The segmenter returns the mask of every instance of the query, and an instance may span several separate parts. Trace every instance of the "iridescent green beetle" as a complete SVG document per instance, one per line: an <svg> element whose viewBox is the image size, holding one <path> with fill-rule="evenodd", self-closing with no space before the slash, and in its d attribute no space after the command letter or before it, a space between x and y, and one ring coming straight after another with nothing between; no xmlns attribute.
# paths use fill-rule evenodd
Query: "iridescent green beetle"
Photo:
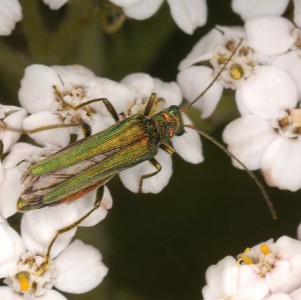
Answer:
<svg viewBox="0 0 301 300"><path fill-rule="evenodd" d="M160 148L162 148L172 155L173 149L166 142L175 135L182 135L185 131L180 109L175 106L171 107L154 115L150 118L144 115L135 115L121 121L102 132L95 134L66 147L32 166L22 179L22 183L26 188L22 193L18 201L17 207L19 211L23 211L70 202L103 185L115 175L124 170L132 167L144 161L149 160L156 169L153 173L142 176L139 184L140 190L144 179L152 176L156 174L160 171L161 167L159 163L154 157ZM153 94L149 103L154 102L156 97Z"/></svg>
<svg viewBox="0 0 301 300"><path fill-rule="evenodd" d="M154 158L160 148L171 154L175 153L168 143L173 137L183 135L186 127L193 129L212 141L225 151L228 155L233 156L220 144L205 133L192 125L184 125L182 113L186 111L205 94L224 70L240 45L240 43L235 50L209 85L194 101L180 109L176 106L172 106L152 116L148 117L157 100L156 94L152 94L148 102L143 115L138 114L119 121L119 117L114 108L107 99L98 99L87 102L103 101L108 110L116 121L116 124L101 132L90 136L64 148L32 166L22 178L22 184L24 188L17 203L18 210L22 212L46 206L52 206L64 203L69 203L104 185L115 175L124 170L135 166L144 161L148 161L155 167L156 171L141 176L139 186L140 192L144 180L155 175L161 171L161 164ZM271 203L263 187L254 175L238 159L234 157L246 170L259 187L274 217L275 213ZM98 199L95 206L99 205L101 199Z"/></svg>

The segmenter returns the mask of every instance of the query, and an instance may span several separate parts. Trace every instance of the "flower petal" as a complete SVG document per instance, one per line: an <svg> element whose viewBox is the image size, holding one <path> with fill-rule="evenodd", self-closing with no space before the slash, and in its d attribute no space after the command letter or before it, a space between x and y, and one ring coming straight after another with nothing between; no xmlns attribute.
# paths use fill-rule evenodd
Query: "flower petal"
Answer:
<svg viewBox="0 0 301 300"><path fill-rule="evenodd" d="M47 293L41 296L37 297L37 299L42 300L68 300L67 298L57 291L53 290L48 290ZM23 297L22 299L24 299Z"/></svg>
<svg viewBox="0 0 301 300"><path fill-rule="evenodd" d="M70 225L77 221L83 214L79 211L78 206L73 204L68 205L64 204L53 207L47 207L37 210L29 211L24 214L21 221L21 235L26 245L27 249L34 253L38 253L42 255L47 251L50 242L58 230ZM70 242L77 229L72 229L60 235L54 244L51 253L51 257L56 257Z"/></svg>
<svg viewBox="0 0 301 300"><path fill-rule="evenodd" d="M12 167L14 168L4 169L4 180L1 182L0 187L0 213L2 217L7 218L13 215L17 212L17 205L16 207L18 197L19 197L21 190L20 180L21 178L22 172L16 167Z"/></svg>
<svg viewBox="0 0 301 300"><path fill-rule="evenodd" d="M229 256L228 256L223 259L219 261L217 265L213 265L208 268L206 272L206 279L207 285L203 288L202 292L204 299L213 299L224 298L223 296L236 294L237 290L237 278L239 275L239 268L234 258Z"/></svg>
<svg viewBox="0 0 301 300"><path fill-rule="evenodd" d="M144 1L142 0L111 0L111 2L112 2L116 5L117 5L121 7L127 7L138 4Z"/></svg>
<svg viewBox="0 0 301 300"><path fill-rule="evenodd" d="M15 26L15 23L21 20L22 18L22 11L21 6L18 1L19 0L1 0L0 3L0 35L10 35Z"/></svg>
<svg viewBox="0 0 301 300"><path fill-rule="evenodd" d="M81 223L80 222L80 226L84 226L86 227L93 226L97 224L105 218L108 212L108 211L112 206L112 197L110 193L108 188L104 185L104 192L103 197L100 204L100 207ZM93 207L96 195L96 191L93 191L86 196L78 200L73 204L78 206L78 210L82 212L82 215L91 210Z"/></svg>
<svg viewBox="0 0 301 300"><path fill-rule="evenodd" d="M91 70L85 67L80 65L74 64L75 65L62 66L56 65L51 67L57 74L63 84L64 85L69 84L67 85L78 86L87 85L90 79L94 79L95 75Z"/></svg>
<svg viewBox="0 0 301 300"><path fill-rule="evenodd" d="M260 278L253 270L250 266L242 266L236 263L238 262L233 257L227 256L215 265L209 267L206 272L206 279L207 285L204 287L202 292L205 300L208 299L220 299L233 298L248 300L246 299L258 300L267 299L264 297L268 294L269 290L264 278Z"/></svg>
<svg viewBox="0 0 301 300"><path fill-rule="evenodd" d="M298 90L299 100L301 97L301 75L300 77L301 69L301 60L299 54L295 51L290 51L282 55L274 56L272 59L271 64L284 70L291 76L295 83Z"/></svg>
<svg viewBox="0 0 301 300"><path fill-rule="evenodd" d="M177 153L178 154L185 160L190 163L197 164L203 162L204 158L202 152L202 146L200 137L198 133L194 130L187 128L182 136L174 136L172 139L172 144ZM183 113L184 124L192 124L191 120L184 114Z"/></svg>
<svg viewBox="0 0 301 300"><path fill-rule="evenodd" d="M70 204L62 204L58 206L50 207L46 207L42 209L27 212L23 215L21 223L21 235L28 249L34 253L45 254L51 240L58 230L70 226L76 222L89 211L94 207L95 191L85 196ZM112 205L112 199L108 189L105 187L104 195L100 207L87 218L80 226L93 226L105 218L108 210ZM51 253L52 257L55 257L70 243L71 239L75 233L76 229L68 230L65 233L61 234L54 244Z"/></svg>
<svg viewBox="0 0 301 300"><path fill-rule="evenodd" d="M264 299L267 300L292 300L294 299L289 296L289 295L282 293L276 293L278 294L274 294Z"/></svg>
<svg viewBox="0 0 301 300"><path fill-rule="evenodd" d="M205 90L213 80L213 71L211 68L204 66L193 66L189 68L180 72L177 77L177 80L182 90L184 98L191 102L199 96L201 92ZM202 111L201 116L203 118L207 118L212 114L216 107L221 97L223 90L222 85L217 81L212 84L212 87L193 105Z"/></svg>
<svg viewBox="0 0 301 300"><path fill-rule="evenodd" d="M285 52L292 46L296 39L292 32L295 27L290 21L284 18L280 17L264 17L252 19L246 22L245 26L247 38L250 47L259 52L266 55L275 55L280 54Z"/></svg>
<svg viewBox="0 0 301 300"><path fill-rule="evenodd" d="M0 132L0 139L2 140L3 146L3 153L7 152L10 148L11 146L17 142L21 135L22 125L23 120L27 115L27 111L26 113L25 109L14 106L3 106L0 108L4 109L6 114L8 114L3 121L7 127L4 131ZM9 130L9 128L13 129L15 130Z"/></svg>
<svg viewBox="0 0 301 300"><path fill-rule="evenodd" d="M26 251L24 244L21 238L18 233L14 231L12 227L11 227L6 223L0 221L0 238L1 242L0 261L0 278L3 278L9 275L11 268L16 265L19 259L20 255Z"/></svg>
<svg viewBox="0 0 301 300"><path fill-rule="evenodd" d="M154 92L154 80L149 74L143 73L133 73L126 76L119 82L134 90L137 98L141 98L150 97L151 93Z"/></svg>
<svg viewBox="0 0 301 300"><path fill-rule="evenodd" d="M81 240L76 240L65 249L54 261L55 267L58 272L58 276L56 279L55 287L66 292L79 294L89 291L97 286L103 279L106 275L108 271L107 267L101 262L102 257L99 251L95 248L89 245L84 244Z"/></svg>
<svg viewBox="0 0 301 300"><path fill-rule="evenodd" d="M298 289L297 289L290 294L291 298L287 299L290 300L297 300L301 299L301 288L300 288ZM283 300L281 299L276 299L279 300Z"/></svg>
<svg viewBox="0 0 301 300"><path fill-rule="evenodd" d="M148 18L155 14L157 12L163 1L164 0L154 0L150 1L146 0L139 0L141 1L136 1L136 3L130 6L128 6L124 7L124 12L128 17L139 20L143 20ZM112 2L118 5L117 0L113 0Z"/></svg>
<svg viewBox="0 0 301 300"><path fill-rule="evenodd" d="M42 1L52 9L55 10L57 10L61 7L66 3L69 1L67 0L44 0Z"/></svg>
<svg viewBox="0 0 301 300"><path fill-rule="evenodd" d="M136 98L144 98L149 99L152 93L156 93L158 97L163 98L166 102L166 106L175 105L179 105L182 100L181 92L178 86L175 82L164 82L161 80L156 78L152 78L149 74L143 73L133 73L128 75L121 80L121 83L125 85L129 88L134 91Z"/></svg>
<svg viewBox="0 0 301 300"><path fill-rule="evenodd" d="M260 0L262 1L254 0L232 0L232 10L241 16L241 18L245 21L256 17L265 16L271 16L269 15L275 16L279 15L278 16L282 15L286 8L288 4L289 0L279 0L276 2L273 0Z"/></svg>
<svg viewBox="0 0 301 300"><path fill-rule="evenodd" d="M179 66L179 70L183 70L199 62L211 59L212 56L214 51L215 51L216 47L222 43L224 39L224 35L218 30L214 28L198 41L187 56L180 62Z"/></svg>
<svg viewBox="0 0 301 300"><path fill-rule="evenodd" d="M301 150L301 143L300 139L289 139L282 137L278 137L268 146L264 154L262 161L262 168L263 174L267 183L271 186L277 187L281 189L286 189L291 191L295 191L301 188L301 175L300 171L301 165L301 159L299 154Z"/></svg>
<svg viewBox="0 0 301 300"><path fill-rule="evenodd" d="M15 292L14 292L12 288L7 286L0 286L0 288L1 300L24 300L24 296ZM55 298L54 300L56 300Z"/></svg>
<svg viewBox="0 0 301 300"><path fill-rule="evenodd" d="M268 122L259 119L251 115L247 115L233 121L227 125L223 133L223 139L226 144L228 144L228 150L234 155L251 170L255 170L261 168L262 157L267 147L277 136L276 132L273 129ZM232 159L233 164L242 170L242 166L236 161Z"/></svg>
<svg viewBox="0 0 301 300"><path fill-rule="evenodd" d="M70 128L66 127L61 127L58 128L40 131L36 133L30 134L28 135L35 140L35 142L42 146L53 145L60 147L64 147L68 145L70 141ZM62 125L62 120L58 115L53 113L49 111L44 111L36 113L31 115L24 119L23 124L24 130L29 131L45 126L56 125Z"/></svg>
<svg viewBox="0 0 301 300"><path fill-rule="evenodd" d="M160 172L154 176L147 178L143 180L142 189L142 193L158 193L167 185L172 174L172 161L170 155L164 151L160 149L158 153L155 158L160 164L162 168ZM155 167L147 161L141 163L136 166L124 171L120 172L120 178L125 187L134 193L138 193L139 187L140 179L142 175L150 174L156 171Z"/></svg>
<svg viewBox="0 0 301 300"><path fill-rule="evenodd" d="M53 88L56 85L60 87L63 85L57 73L53 68L42 65L35 64L26 68L24 76L21 82L21 87L18 94L21 105L30 113L34 113L46 110L54 111L57 104L55 100L55 96Z"/></svg>
<svg viewBox="0 0 301 300"><path fill-rule="evenodd" d="M164 82L159 79L155 78L154 79L154 88L153 92L157 94L158 97L162 98L166 101L166 105L167 107L171 105L178 105L182 102L182 98L181 91L177 83L173 82Z"/></svg>
<svg viewBox="0 0 301 300"><path fill-rule="evenodd" d="M292 108L294 108L297 102L297 89L291 77L284 71L279 68L272 66L264 66L259 69L257 73L247 79L244 84L239 87L236 94L236 101L241 102L245 110L240 112L244 114L246 109L251 114L263 119L267 119L278 118L280 110L286 110Z"/></svg>
<svg viewBox="0 0 301 300"><path fill-rule="evenodd" d="M11 150L3 162L3 167L8 168L14 167L21 163L24 159L25 160L29 161L31 157L34 157L35 155L39 155L43 148L26 143L20 142L12 146Z"/></svg>
<svg viewBox="0 0 301 300"><path fill-rule="evenodd" d="M130 88L128 88L125 84L116 82L107 78L103 78L95 77L89 81L89 92L90 90L89 99L102 98L107 98L113 106L118 114L126 110L128 102L133 99L134 99L135 95L134 91ZM102 113L105 115L109 115L106 107L104 112L102 109Z"/></svg>
<svg viewBox="0 0 301 300"><path fill-rule="evenodd" d="M184 1L180 0L167 0L170 6L171 14L174 20L179 27L181 29L188 34L192 34L194 30L198 27L202 26L206 23L207 19L207 6L205 0L188 0Z"/></svg>
<svg viewBox="0 0 301 300"><path fill-rule="evenodd" d="M298 240L301 240L301 222L298 226L297 231L297 236Z"/></svg>

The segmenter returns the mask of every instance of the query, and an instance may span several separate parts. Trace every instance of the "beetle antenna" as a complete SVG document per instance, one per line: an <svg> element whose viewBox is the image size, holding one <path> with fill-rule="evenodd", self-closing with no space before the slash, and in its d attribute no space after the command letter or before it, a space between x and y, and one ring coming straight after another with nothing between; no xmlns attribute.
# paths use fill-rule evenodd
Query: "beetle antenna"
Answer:
<svg viewBox="0 0 301 300"><path fill-rule="evenodd" d="M232 153L222 144L214 138L202 130L197 127L193 125L183 125L196 131L202 136L213 143L214 144L230 157L234 159L238 164L242 166L247 173L249 177L253 180L259 189L268 207L273 219L278 219L277 214L273 204L266 190L263 185L252 171L247 168L245 164L241 161Z"/></svg>
<svg viewBox="0 0 301 300"><path fill-rule="evenodd" d="M209 84L194 100L183 107L181 109L182 112L187 112L192 106L195 103L210 89L220 76L222 72L226 69L229 63L233 57L240 47L243 41L241 38L237 46L226 61L222 67Z"/></svg>

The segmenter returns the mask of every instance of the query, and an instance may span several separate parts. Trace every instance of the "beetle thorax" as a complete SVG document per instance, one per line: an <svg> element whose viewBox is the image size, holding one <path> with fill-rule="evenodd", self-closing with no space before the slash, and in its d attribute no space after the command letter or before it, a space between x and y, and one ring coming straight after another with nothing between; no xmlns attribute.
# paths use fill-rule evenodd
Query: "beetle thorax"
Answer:
<svg viewBox="0 0 301 300"><path fill-rule="evenodd" d="M162 141L168 140L170 139L174 136L179 136L183 134L184 132L184 126L182 118L181 112L177 106L172 106L160 112L154 115L153 115L151 119L153 120L159 134L161 142Z"/></svg>

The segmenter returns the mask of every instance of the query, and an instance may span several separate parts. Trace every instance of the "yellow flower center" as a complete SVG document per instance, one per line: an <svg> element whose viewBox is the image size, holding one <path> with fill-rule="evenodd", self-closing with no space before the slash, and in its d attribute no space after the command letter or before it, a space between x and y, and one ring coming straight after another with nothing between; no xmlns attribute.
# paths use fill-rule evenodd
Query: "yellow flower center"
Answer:
<svg viewBox="0 0 301 300"><path fill-rule="evenodd" d="M241 66L242 65L237 64L233 64L229 69L230 76L234 79L236 80L241 79L244 74L244 72Z"/></svg>
<svg viewBox="0 0 301 300"><path fill-rule="evenodd" d="M258 252L253 250L253 252L250 248L246 248L246 250L242 253L237 261L237 263L247 265L254 265L256 271L258 276L260 277L264 277L267 273L272 271L276 262L279 258L273 253L267 244L261 244Z"/></svg>

